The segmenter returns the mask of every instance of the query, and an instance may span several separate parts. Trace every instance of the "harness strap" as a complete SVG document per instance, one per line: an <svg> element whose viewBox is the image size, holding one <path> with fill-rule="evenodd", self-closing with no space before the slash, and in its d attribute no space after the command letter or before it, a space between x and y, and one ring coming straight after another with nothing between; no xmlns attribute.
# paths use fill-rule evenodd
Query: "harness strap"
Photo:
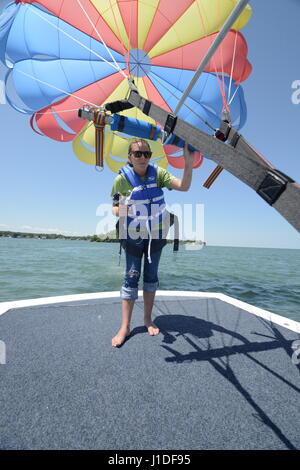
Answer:
<svg viewBox="0 0 300 470"><path fill-rule="evenodd" d="M203 184L203 188L204 187L208 189L209 189L214 182L223 170L223 169L224 168L219 165L217 165L213 171L206 180Z"/></svg>
<svg viewBox="0 0 300 470"><path fill-rule="evenodd" d="M232 127L229 120L225 120L222 118L221 124L219 129L215 132L215 137L225 143L230 138L230 144L234 147L236 146L239 135ZM203 187L209 189L221 173L223 171L223 167L221 165L217 165L213 171L208 177L204 183L203 182ZM228 114L227 112L223 112L222 114Z"/></svg>
<svg viewBox="0 0 300 470"><path fill-rule="evenodd" d="M94 120L95 132L95 166L103 168L104 145L104 137L105 119L106 115L103 113L99 113L95 116Z"/></svg>
<svg viewBox="0 0 300 470"><path fill-rule="evenodd" d="M170 213L170 226L174 225L174 235L173 248L173 252L177 252L179 249L179 220L177 215L173 213Z"/></svg>
<svg viewBox="0 0 300 470"><path fill-rule="evenodd" d="M280 173L280 179L278 176L278 171L272 165L256 152L236 130L232 128L230 138L230 146L220 140L204 132L178 117L173 128L173 133L182 139L188 142L194 147L200 150L209 158L221 166L254 190L281 214L296 230L300 231L300 186L290 178ZM129 103L141 110L158 122L164 127L168 123L169 113L157 105L142 97L135 91L131 91L128 99ZM275 184L278 190L273 190ZM263 196L267 193L266 197Z"/></svg>

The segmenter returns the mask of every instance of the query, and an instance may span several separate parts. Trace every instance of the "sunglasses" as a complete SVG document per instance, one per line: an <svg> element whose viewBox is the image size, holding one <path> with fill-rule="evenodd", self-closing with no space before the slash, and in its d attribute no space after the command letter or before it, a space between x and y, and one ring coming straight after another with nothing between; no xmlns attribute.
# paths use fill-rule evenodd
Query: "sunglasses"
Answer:
<svg viewBox="0 0 300 470"><path fill-rule="evenodd" d="M132 154L133 154L135 158L141 158L143 154L146 159L150 159L152 155L152 152L150 151L133 151L129 153Z"/></svg>

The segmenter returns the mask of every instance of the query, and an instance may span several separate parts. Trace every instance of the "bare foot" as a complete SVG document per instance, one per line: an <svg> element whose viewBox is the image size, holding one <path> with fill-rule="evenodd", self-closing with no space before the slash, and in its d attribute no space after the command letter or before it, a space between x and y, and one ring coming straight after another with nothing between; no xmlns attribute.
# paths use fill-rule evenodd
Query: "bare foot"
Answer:
<svg viewBox="0 0 300 470"><path fill-rule="evenodd" d="M130 335L130 331L129 328L125 329L123 329L121 328L115 337L112 338L112 346L115 347L120 347L124 342L127 336L128 337Z"/></svg>
<svg viewBox="0 0 300 470"><path fill-rule="evenodd" d="M158 335L160 331L158 327L152 322L146 323L145 321L145 325L148 331L149 335L153 336Z"/></svg>

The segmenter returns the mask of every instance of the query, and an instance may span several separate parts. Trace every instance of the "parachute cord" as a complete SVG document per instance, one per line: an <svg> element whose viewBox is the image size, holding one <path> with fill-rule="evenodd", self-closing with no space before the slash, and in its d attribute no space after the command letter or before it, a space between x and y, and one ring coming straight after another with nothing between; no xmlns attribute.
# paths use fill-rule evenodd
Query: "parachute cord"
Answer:
<svg viewBox="0 0 300 470"><path fill-rule="evenodd" d="M61 113L78 112L78 108L73 108L75 109L62 110L58 111ZM41 115L45 115L49 114L53 115L52 111L46 112L39 112L39 111L34 113L35 116ZM75 97L75 95L70 95L73 96Z"/></svg>
<svg viewBox="0 0 300 470"><path fill-rule="evenodd" d="M261 158L268 167L273 168L274 168L271 163L267 160L247 141L246 144ZM298 186L297 183L296 185Z"/></svg>
<svg viewBox="0 0 300 470"><path fill-rule="evenodd" d="M133 4L131 1L130 6L130 15L129 24L128 43L128 50L126 59L127 67L128 68L130 77L132 77L131 72L131 62L130 64L131 58L131 52L132 46L131 42L132 24L132 8Z"/></svg>
<svg viewBox="0 0 300 470"><path fill-rule="evenodd" d="M122 38L121 40L122 37L118 23L111 0L109 0L110 7L114 20L115 25L118 32L119 39L121 43L124 50L125 54L126 65L130 74L130 66L129 57L127 54L129 50L130 52L130 43L128 43L127 49L126 47L123 43ZM116 4L117 6L117 1ZM129 40L128 37L127 39ZM130 77L125 77L128 78Z"/></svg>
<svg viewBox="0 0 300 470"><path fill-rule="evenodd" d="M236 89L231 98L229 102L228 103L229 107L230 106L232 102L235 97L235 96L237 93L239 89L240 85L236 88Z"/></svg>
<svg viewBox="0 0 300 470"><path fill-rule="evenodd" d="M192 108L185 102L183 106L185 106L191 113L197 117L208 127L214 132L216 132L216 128L215 128L206 120L200 115ZM174 93L165 85L152 73L150 73L152 81L157 81L160 85L162 87L172 95L175 99L179 101L180 98Z"/></svg>
<svg viewBox="0 0 300 470"><path fill-rule="evenodd" d="M223 109L227 108L228 112L229 110L226 103L226 98L224 88L224 82L220 80L220 77L217 68L216 63L215 54L214 54L211 59L212 65L218 84L223 103ZM208 20L206 19L206 23L204 17L204 12L202 12L200 7L200 3L197 3L198 10L201 21L202 26L205 36L209 36L207 29L206 24ZM222 67L222 75L224 78L224 73L223 66ZM218 9L218 13L220 13L220 6ZM222 44L218 47L222 49ZM211 43L212 44L213 42L213 38ZM222 65L223 63L223 58L222 60ZM217 8L217 3L216 6ZM216 14L217 16L217 11Z"/></svg>
<svg viewBox="0 0 300 470"><path fill-rule="evenodd" d="M225 108L229 113L229 107L228 109L227 102L225 88L225 82L224 63L223 47L223 43L222 42L219 47L221 62L221 75L220 86L223 103L223 107L222 112ZM221 4L220 0L217 4L218 12L218 21L220 24L221 10Z"/></svg>
<svg viewBox="0 0 300 470"><path fill-rule="evenodd" d="M44 21L54 28L62 33L70 39L81 46L88 51L93 54L104 62L106 63L118 72L124 74L126 79L127 77L123 71L122 71L118 65L116 66L110 62L85 45L63 30L56 25L51 22L41 15L33 8L30 10L37 16L38 16Z"/></svg>
<svg viewBox="0 0 300 470"><path fill-rule="evenodd" d="M77 2L88 20L91 25L102 43L106 49L113 61L115 65L119 71L126 79L128 78L126 74L120 67L116 61L110 50L107 46L103 38L97 29L95 25L92 21L90 17L82 5L80 1L81 0L77 0Z"/></svg>
<svg viewBox="0 0 300 470"><path fill-rule="evenodd" d="M16 72L21 73L21 74L30 78L35 81L43 84L60 92L66 95L71 96L82 102L86 104L89 104L95 107L98 107L98 105L89 101L86 100L79 97L74 94L66 92L66 91L59 88L46 82L39 79L23 71L16 69Z"/></svg>
<svg viewBox="0 0 300 470"><path fill-rule="evenodd" d="M230 75L230 80L228 92L228 104L229 106L232 101L231 99L230 99L232 83L233 79L233 71L235 62L236 54L237 36L237 29L235 32L235 38L233 54L232 65Z"/></svg>
<svg viewBox="0 0 300 470"><path fill-rule="evenodd" d="M222 42L219 46L219 49L221 61L221 80L219 76L220 75L217 75L221 94L223 103L223 106L222 111L226 110L229 114L230 112L227 102L225 87L225 80L224 65L223 44ZM220 23L221 12L220 1L220 0L219 1L216 5L216 6L218 10L218 22Z"/></svg>
<svg viewBox="0 0 300 470"><path fill-rule="evenodd" d="M221 62L222 72L221 91L223 103L223 107L222 111L226 110L227 111L230 113L230 109L229 109L226 96L225 86L225 82L224 63L223 47L222 43L220 46Z"/></svg>

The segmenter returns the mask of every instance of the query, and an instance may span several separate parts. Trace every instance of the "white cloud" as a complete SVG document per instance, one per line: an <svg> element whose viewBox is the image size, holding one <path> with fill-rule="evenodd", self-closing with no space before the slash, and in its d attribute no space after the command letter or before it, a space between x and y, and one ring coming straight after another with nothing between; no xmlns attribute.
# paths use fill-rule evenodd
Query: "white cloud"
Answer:
<svg viewBox="0 0 300 470"><path fill-rule="evenodd" d="M33 227L25 225L23 226L21 226L20 229L25 230L32 230L33 228Z"/></svg>
<svg viewBox="0 0 300 470"><path fill-rule="evenodd" d="M55 233L60 232L62 231L58 228L54 228L36 227L28 225L24 225L19 228L22 230L31 230L33 231Z"/></svg>
<svg viewBox="0 0 300 470"><path fill-rule="evenodd" d="M4 227L5 228L10 227L8 225L4 224L0 224L0 227Z"/></svg>

